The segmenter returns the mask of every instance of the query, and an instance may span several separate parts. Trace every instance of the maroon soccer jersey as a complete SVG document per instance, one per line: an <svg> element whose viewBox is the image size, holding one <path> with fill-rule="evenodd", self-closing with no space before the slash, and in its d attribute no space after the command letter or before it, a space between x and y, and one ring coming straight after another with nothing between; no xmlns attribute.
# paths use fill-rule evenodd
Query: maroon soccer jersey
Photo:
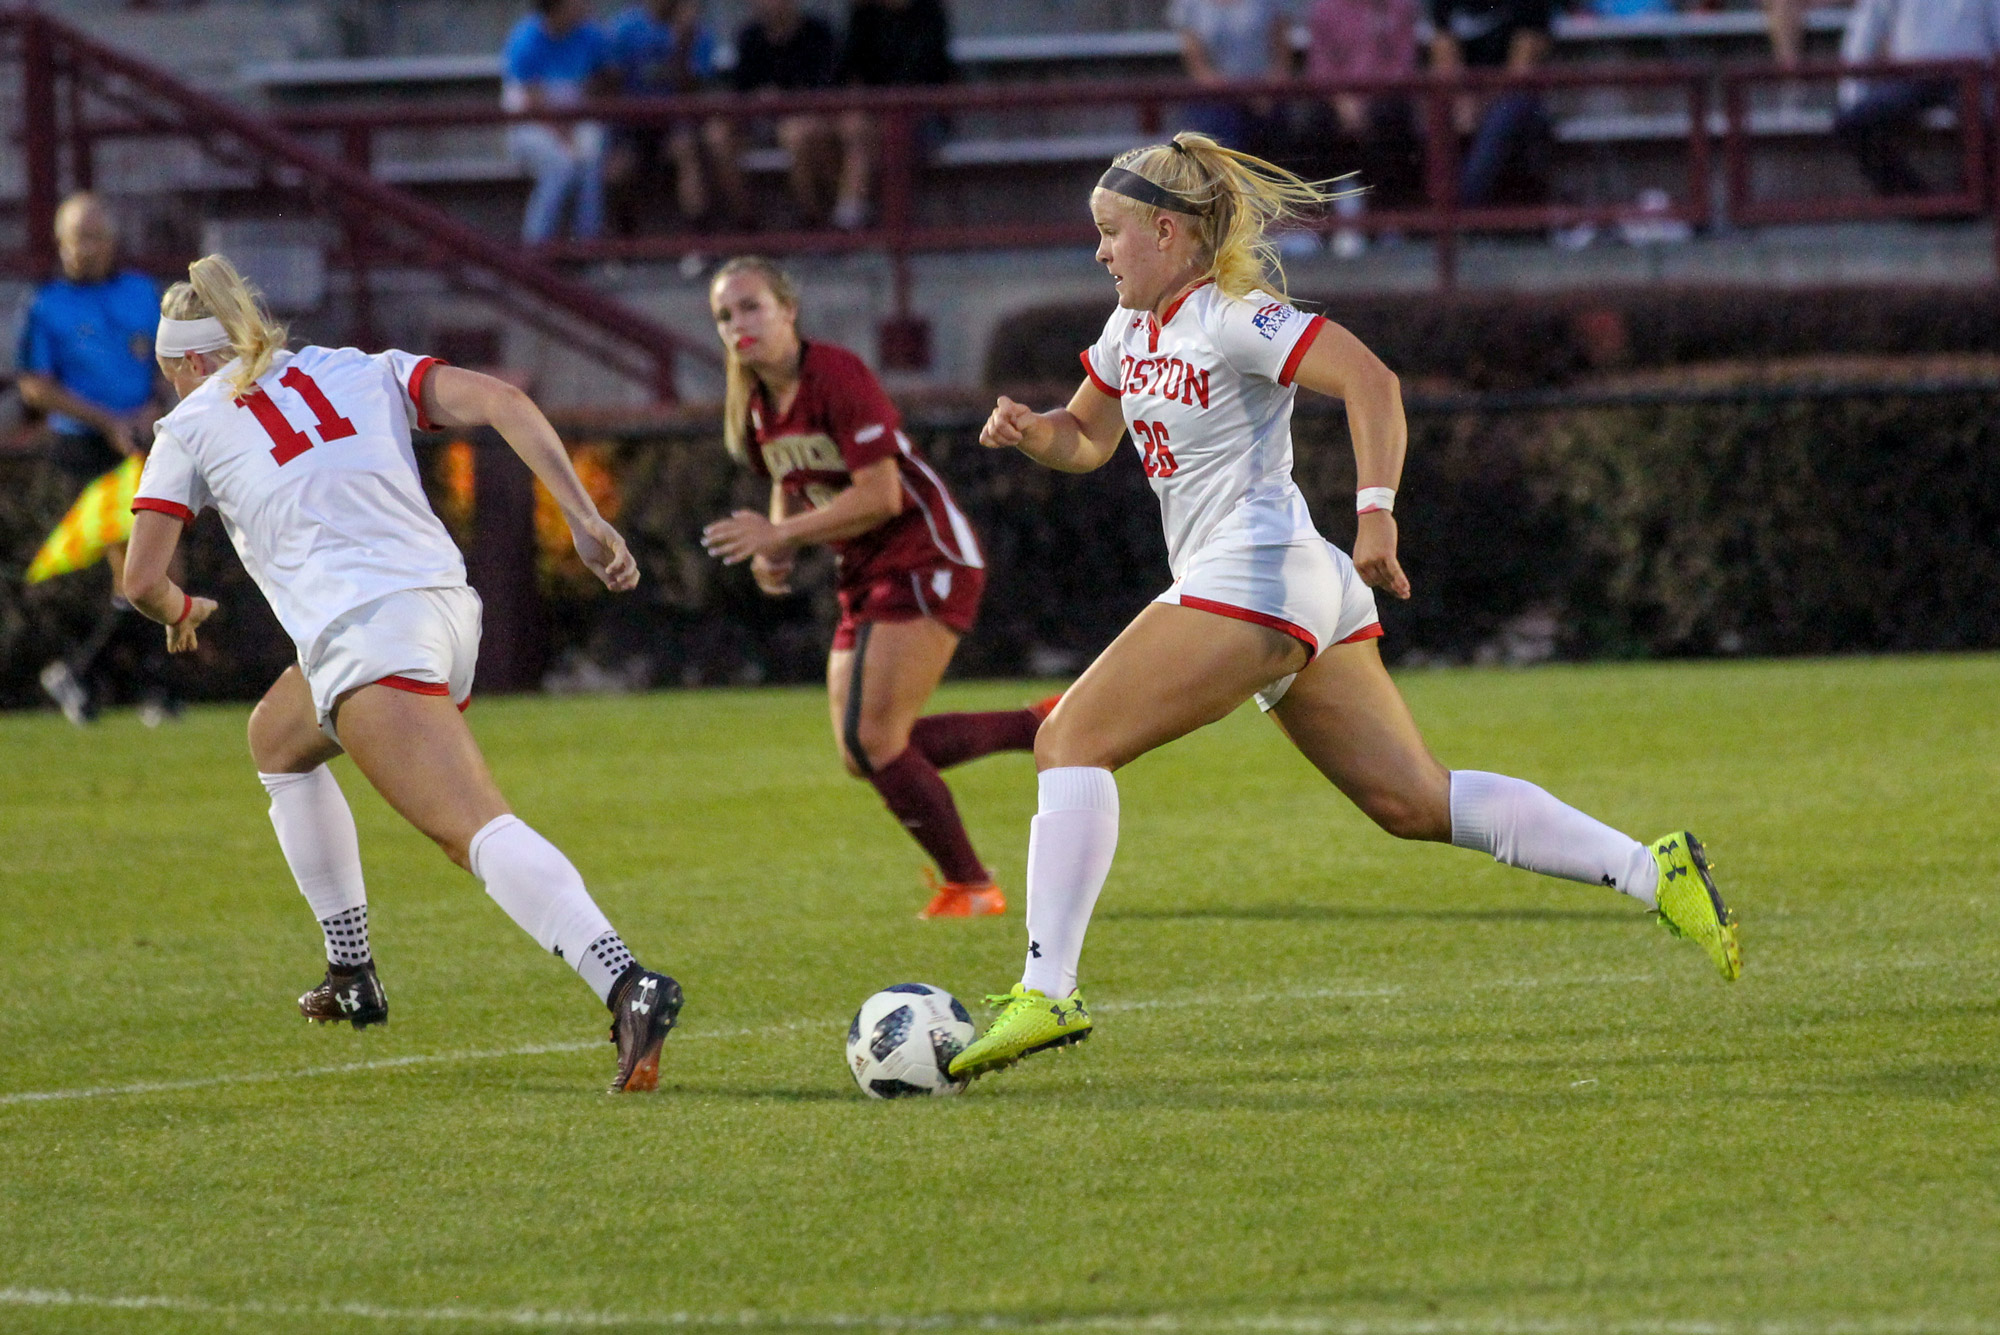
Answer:
<svg viewBox="0 0 2000 1335"><path fill-rule="evenodd" d="M805 343L802 347L799 388L788 413L777 419L760 386L751 395L752 467L813 507L824 506L850 485L853 471L891 457L897 461L904 499L903 511L866 533L831 544L838 559L838 584L846 590L947 563L974 569L984 568L975 532L939 476L917 452L901 428L900 415L866 365L851 351L829 343Z"/></svg>

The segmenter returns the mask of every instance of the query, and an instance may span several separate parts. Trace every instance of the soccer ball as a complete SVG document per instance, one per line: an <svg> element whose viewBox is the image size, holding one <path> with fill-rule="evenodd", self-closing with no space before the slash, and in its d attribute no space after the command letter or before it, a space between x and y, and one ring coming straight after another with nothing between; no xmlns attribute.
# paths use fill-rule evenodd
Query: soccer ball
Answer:
<svg viewBox="0 0 2000 1335"><path fill-rule="evenodd" d="M957 1094L967 1082L952 1079L946 1072L950 1062L976 1037L967 1009L951 994L927 984L901 983L869 996L855 1015L846 1039L847 1064L861 1090L872 1098Z"/></svg>

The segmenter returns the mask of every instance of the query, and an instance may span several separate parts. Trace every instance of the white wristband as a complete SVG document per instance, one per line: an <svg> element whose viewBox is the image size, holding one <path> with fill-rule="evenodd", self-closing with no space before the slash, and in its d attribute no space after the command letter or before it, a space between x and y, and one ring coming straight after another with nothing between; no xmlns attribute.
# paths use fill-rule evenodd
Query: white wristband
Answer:
<svg viewBox="0 0 2000 1335"><path fill-rule="evenodd" d="M1357 514L1366 514L1374 511L1393 512L1396 492L1393 488L1377 486L1358 489L1356 497Z"/></svg>

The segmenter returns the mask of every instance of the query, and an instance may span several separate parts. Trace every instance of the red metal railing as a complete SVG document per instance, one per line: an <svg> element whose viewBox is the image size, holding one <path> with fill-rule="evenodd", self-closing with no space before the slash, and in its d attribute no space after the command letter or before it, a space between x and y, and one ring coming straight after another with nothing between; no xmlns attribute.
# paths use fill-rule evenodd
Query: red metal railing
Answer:
<svg viewBox="0 0 2000 1335"><path fill-rule="evenodd" d="M345 239L342 262L354 274L358 323L368 320L366 271L371 255L397 258L438 272L460 289L477 293L526 322L591 348L605 365L647 385L662 402L676 399L675 363L688 356L713 366L720 358L705 342L696 343L517 249L373 178L365 169L303 142L276 124L180 83L164 71L105 46L40 11L0 11L0 35L22 67L22 135L27 181L24 215L27 250L14 267L38 274L54 270L53 219L61 191L92 187L95 145L110 134L189 138L217 159L249 167L271 187L306 194L318 209L339 218Z"/></svg>
<svg viewBox="0 0 2000 1335"><path fill-rule="evenodd" d="M1558 67L1527 72L1471 71L1452 81L1425 76L1332 83L1276 79L1199 88L1181 80L1063 82L755 95L710 94L667 99L607 99L557 113L511 115L490 104L435 104L384 111L304 110L280 112L277 123L300 135L337 134L357 161L371 158L373 136L387 130L506 124L518 120L595 120L639 127L723 119L742 127L782 116L866 111L877 119L881 132L880 209L876 224L853 232L830 229L654 235L550 245L545 254L568 259L672 257L688 253L754 249L782 253L884 250L897 262L899 309L907 287L906 256L922 251L1087 243L1093 236L1082 199L1049 201L1058 217L1038 222L920 222L914 205L925 166L916 147L918 125L932 117L1024 109L1133 110L1147 133L1159 134L1171 107L1218 101L1325 99L1342 93L1406 98L1421 109L1426 197L1421 206L1377 211L1337 225L1435 236L1441 286L1455 281L1458 240L1467 233L1613 224L1636 217L1630 201L1472 208L1457 198L1462 143L1451 111L1460 97L1529 92L1552 95L1603 88L1677 95L1685 182L1666 210L1643 216L1703 227L1722 221L1751 224L1989 212L1991 202L1985 109L1996 81L1994 68L1976 61L1857 66L1815 65L1797 69L1670 64ZM1759 199L1752 188L1753 86L1857 77L1945 77L1958 81L1964 186L1936 194L1889 200L1854 194L1805 199ZM1714 209L1716 139L1720 138L1722 209Z"/></svg>

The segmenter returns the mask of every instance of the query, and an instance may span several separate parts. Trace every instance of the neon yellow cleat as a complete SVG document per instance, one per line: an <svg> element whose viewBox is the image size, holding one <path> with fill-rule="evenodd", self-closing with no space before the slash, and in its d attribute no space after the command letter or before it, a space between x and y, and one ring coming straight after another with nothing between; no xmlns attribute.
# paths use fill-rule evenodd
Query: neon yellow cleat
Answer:
<svg viewBox="0 0 2000 1335"><path fill-rule="evenodd" d="M1093 1025L1080 991L1062 999L1052 999L1043 992L1016 984L1008 993L986 997L987 1004L1000 1010L984 1034L950 1062L949 1073L953 1078L967 1080L1005 1068L1034 1053L1088 1039Z"/></svg>
<svg viewBox="0 0 2000 1335"><path fill-rule="evenodd" d="M1689 831L1666 834L1654 842L1651 850L1660 870L1657 919L1673 936L1688 938L1701 945L1726 980L1734 981L1741 974L1742 960L1736 917L1725 905L1715 885L1702 843Z"/></svg>

